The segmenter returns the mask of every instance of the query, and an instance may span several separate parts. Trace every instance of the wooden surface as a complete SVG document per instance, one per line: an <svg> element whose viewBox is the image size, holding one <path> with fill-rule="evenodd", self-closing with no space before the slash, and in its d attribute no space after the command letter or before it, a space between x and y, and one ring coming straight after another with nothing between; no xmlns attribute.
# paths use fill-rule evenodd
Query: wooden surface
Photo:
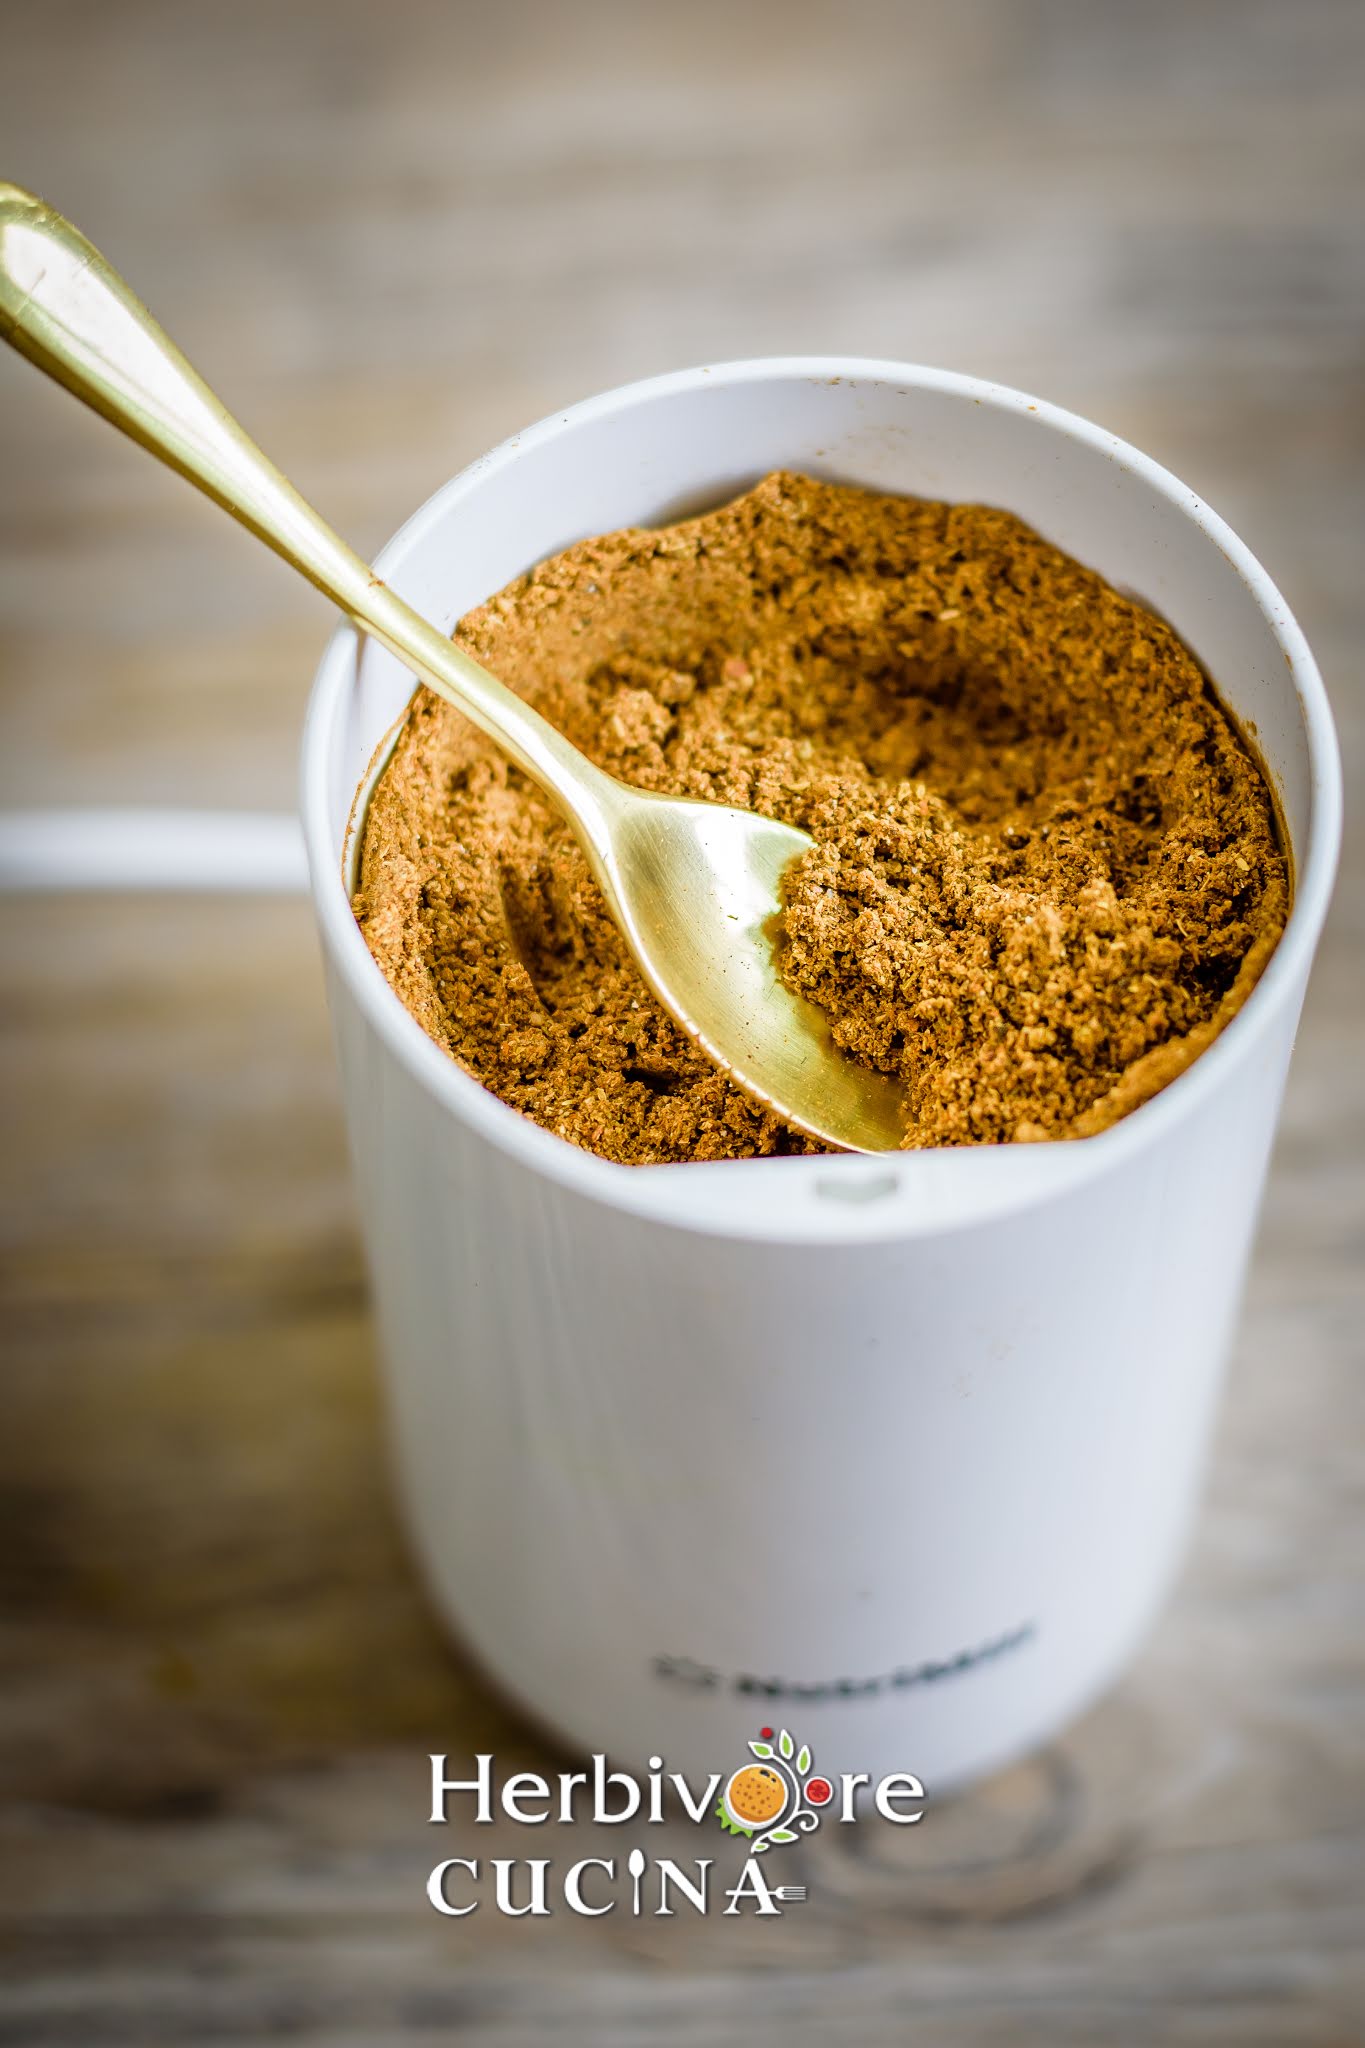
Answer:
<svg viewBox="0 0 1365 2048"><path fill-rule="evenodd" d="M785 2042L1343 2044L1365 2040L1365 1608L1361 1546L1362 841L1357 830L1310 998L1196 1548L1177 1597L1132 1679L1050 1754L930 1816L891 1868L812 1858L812 1899L775 1929L623 1920L443 1923L425 1905L424 1752L541 1754L434 1626L404 1558L387 1494L373 1353L309 917L295 902L76 901L2 904L4 1110L0 1768L0 2043L484 2043ZM2 169L45 191L102 242L302 487L368 548L468 457L557 404L633 375L710 357L829 348L933 360L1033 387L1126 433L1201 489L1273 568L1314 641L1337 703L1353 788L1362 768L1365 12L1350 4L1022 4L588 7L241 0L231 8L46 3L3 7ZM288 805L300 708L328 622L311 596L189 494L9 358L0 362L0 802L133 800Z"/></svg>

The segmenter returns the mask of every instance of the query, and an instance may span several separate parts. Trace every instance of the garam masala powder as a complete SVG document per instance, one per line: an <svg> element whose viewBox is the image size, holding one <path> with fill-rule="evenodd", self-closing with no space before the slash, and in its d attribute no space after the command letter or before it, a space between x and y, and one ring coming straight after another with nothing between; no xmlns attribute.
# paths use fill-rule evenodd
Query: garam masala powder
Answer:
<svg viewBox="0 0 1365 2048"><path fill-rule="evenodd" d="M1191 656L1167 625L1004 511L887 495L777 472L731 504L672 528L626 530L570 546L467 615L454 637L601 766L638 787L741 805L805 828L817 844L790 874L781 942L783 975L825 1009L849 1053L904 1080L907 1147L1071 1137L1100 1131L1163 1087L1214 1039L1252 989L1286 921L1290 881L1264 776ZM567 826L547 799L450 705L421 689L365 813L355 912L376 961L422 1028L495 1094L561 1137L621 1163L725 1159L823 1150L758 1107L691 1045L642 984Z"/></svg>

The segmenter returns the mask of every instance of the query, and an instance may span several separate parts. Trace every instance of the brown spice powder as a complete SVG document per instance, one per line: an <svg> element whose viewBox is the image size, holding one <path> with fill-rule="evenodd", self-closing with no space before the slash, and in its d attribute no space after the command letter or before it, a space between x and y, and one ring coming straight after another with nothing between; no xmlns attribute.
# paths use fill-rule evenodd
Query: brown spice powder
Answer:
<svg viewBox="0 0 1365 2048"><path fill-rule="evenodd" d="M455 637L602 766L639 787L738 804L804 827L818 843L792 874L785 917L784 972L831 1013L841 1043L907 1084L907 1147L1083 1135L1106 1127L1175 1077L1220 1031L1256 982L1288 914L1289 880L1264 779L1189 653L1162 622L1004 511L881 495L778 472L729 506L668 530L629 530L574 545L468 615ZM376 961L420 1024L487 1087L561 1137L623 1163L721 1159L820 1149L750 1103L670 1022L639 979L567 827L537 790L444 701L420 690L365 816L356 913Z"/></svg>

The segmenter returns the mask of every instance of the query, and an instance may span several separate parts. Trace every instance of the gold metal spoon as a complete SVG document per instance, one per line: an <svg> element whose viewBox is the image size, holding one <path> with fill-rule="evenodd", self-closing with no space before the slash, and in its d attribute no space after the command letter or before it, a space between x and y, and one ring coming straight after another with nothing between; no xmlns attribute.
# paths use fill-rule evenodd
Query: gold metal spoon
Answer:
<svg viewBox="0 0 1365 2048"><path fill-rule="evenodd" d="M599 770L541 716L408 606L335 535L255 446L119 277L68 221L21 188L0 183L0 337L216 501L473 722L547 792L566 814L645 981L680 1027L748 1092L797 1129L848 1151L895 1150L904 1137L901 1091L892 1080L849 1059L835 1046L825 1014L784 985L778 970L774 933L783 873L813 842L796 829L736 808L640 792Z"/></svg>

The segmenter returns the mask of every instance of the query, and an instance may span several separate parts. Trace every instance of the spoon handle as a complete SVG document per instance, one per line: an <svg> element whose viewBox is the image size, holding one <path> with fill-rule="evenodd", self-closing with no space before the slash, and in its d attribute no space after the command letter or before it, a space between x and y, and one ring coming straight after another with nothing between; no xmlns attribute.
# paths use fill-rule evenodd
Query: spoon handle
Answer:
<svg viewBox="0 0 1365 2048"><path fill-rule="evenodd" d="M228 511L438 692L461 710L565 809L593 853L602 842L599 819L617 786L528 705L401 600L329 527L255 445L119 276L71 223L26 190L0 182L0 337Z"/></svg>

